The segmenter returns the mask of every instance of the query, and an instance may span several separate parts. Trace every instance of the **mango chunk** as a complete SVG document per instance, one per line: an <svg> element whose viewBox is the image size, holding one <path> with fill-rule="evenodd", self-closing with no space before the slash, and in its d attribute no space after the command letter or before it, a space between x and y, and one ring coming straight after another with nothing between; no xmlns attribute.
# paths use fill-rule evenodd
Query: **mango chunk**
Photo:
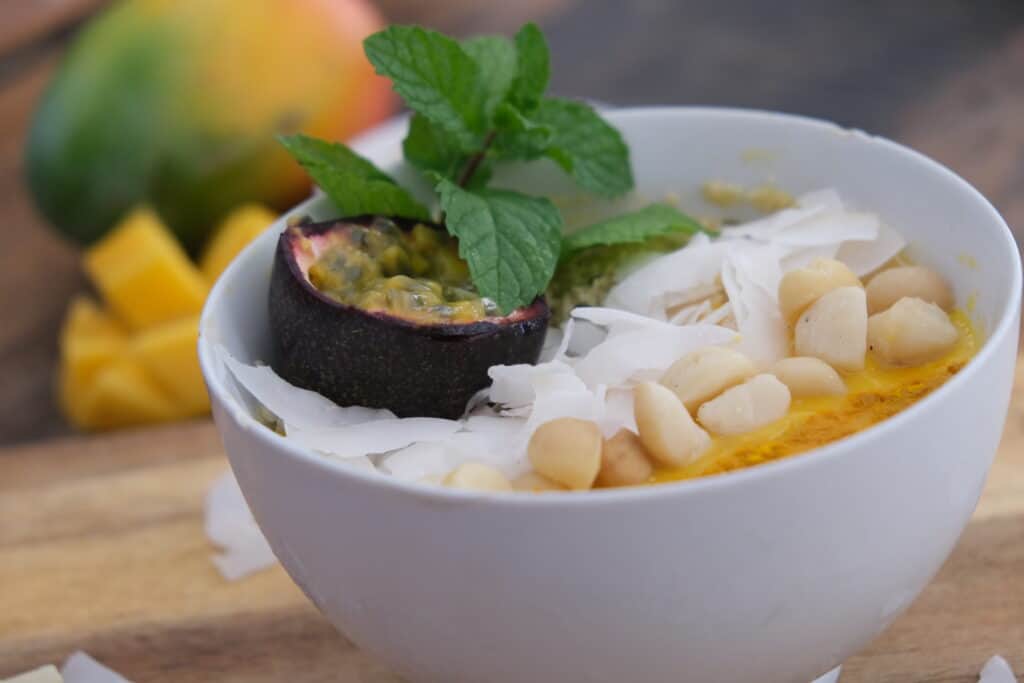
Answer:
<svg viewBox="0 0 1024 683"><path fill-rule="evenodd" d="M207 281L212 285L238 253L277 219L277 215L261 204L246 204L232 211L216 230L207 245L200 259L200 268Z"/></svg>
<svg viewBox="0 0 1024 683"><path fill-rule="evenodd" d="M97 373L122 355L127 347L127 338L122 326L108 313L102 310L96 302L87 296L77 296L70 304L60 336L60 372L58 396L60 405L72 422L79 424L82 420L82 399Z"/></svg>
<svg viewBox="0 0 1024 683"><path fill-rule="evenodd" d="M90 386L86 388L82 396L73 403L69 415L79 427L96 430L168 421L185 416L175 403L147 373L141 364L129 358L122 357L99 371Z"/></svg>
<svg viewBox="0 0 1024 683"><path fill-rule="evenodd" d="M131 343L131 353L146 371L175 402L177 410L188 415L200 415L209 411L210 403L199 365L197 351L199 316L189 317L152 327L137 334Z"/></svg>
<svg viewBox="0 0 1024 683"><path fill-rule="evenodd" d="M208 286L202 275L154 212L148 209L138 209L127 216L102 240L84 254L85 270L110 307L130 328L138 330L155 324L198 313L208 292Z"/></svg>

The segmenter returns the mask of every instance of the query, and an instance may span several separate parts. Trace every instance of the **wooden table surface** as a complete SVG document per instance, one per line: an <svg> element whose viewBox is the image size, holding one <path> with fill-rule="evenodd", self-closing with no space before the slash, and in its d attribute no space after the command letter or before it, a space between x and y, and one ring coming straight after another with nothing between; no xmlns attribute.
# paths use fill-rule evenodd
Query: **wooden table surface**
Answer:
<svg viewBox="0 0 1024 683"><path fill-rule="evenodd" d="M0 460L0 676L85 649L136 681L392 681L386 671L357 652L317 614L279 568L237 583L225 583L213 569L200 523L202 495L226 464L208 421L90 438L72 437L52 402L57 329L69 296L85 287L74 248L56 238L35 213L21 183L22 143L32 108L75 28L104 0L0 0L0 272L4 320L0 330ZM1024 107L1024 4L1018 0L904 0L781 0L770 4L753 0L636 0L431 1L381 0L382 9L394 20L423 22L452 32L509 31L527 18L538 19L552 41L555 91L623 104L664 103L754 106L821 116L893 137L944 161L989 196L1013 226L1024 226ZM842 681L968 682L991 654L1002 652L1024 673L1024 372L1018 369L1017 390L1002 449L978 511L951 560L913 608L867 651L848 662Z"/></svg>

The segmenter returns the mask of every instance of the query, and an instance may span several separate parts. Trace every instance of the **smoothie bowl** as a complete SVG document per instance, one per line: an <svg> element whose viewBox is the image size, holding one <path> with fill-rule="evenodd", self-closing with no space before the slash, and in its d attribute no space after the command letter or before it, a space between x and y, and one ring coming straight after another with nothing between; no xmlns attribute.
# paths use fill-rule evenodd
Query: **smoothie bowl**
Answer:
<svg viewBox="0 0 1024 683"><path fill-rule="evenodd" d="M918 595L948 555L975 508L1006 417L1017 349L1021 279L1018 251L1006 223L970 185L939 165L888 140L799 117L733 110L666 108L614 111L605 116L630 146L636 191L624 201L579 203L555 166L499 171L494 182L554 198L569 225L615 214L631 202L667 198L701 220L692 237L610 266L607 282L574 283L511 312L457 285L466 274L440 257L401 280L398 295L379 279L334 281L316 266L365 242L366 218L344 219L328 198L315 197L275 225L233 262L210 295L201 325L200 357L230 464L271 547L302 590L353 642L411 681L808 681L835 667L877 635ZM400 162L401 123L357 148L386 171L415 183L418 176ZM412 236L390 221L377 253L409 259ZM391 412L388 392L352 393L344 372L373 387L373 376L402 395ZM315 331L316 341L280 341L334 313L346 322ZM468 339L484 346L435 372L434 361ZM280 310L306 297L330 312L309 319ZM327 351L329 362L290 353L302 344ZM436 281L436 300L409 298L411 292ZM406 332L428 338L388 355ZM436 253L445 250L443 231L424 233ZM459 390L456 413L442 399ZM484 366L484 387L470 370Z"/></svg>

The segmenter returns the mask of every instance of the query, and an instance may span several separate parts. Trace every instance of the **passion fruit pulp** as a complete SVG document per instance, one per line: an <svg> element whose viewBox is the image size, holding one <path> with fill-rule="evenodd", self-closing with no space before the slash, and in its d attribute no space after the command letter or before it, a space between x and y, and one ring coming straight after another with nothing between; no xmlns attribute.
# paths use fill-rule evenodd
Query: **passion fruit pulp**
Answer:
<svg viewBox="0 0 1024 683"><path fill-rule="evenodd" d="M460 417L471 397L489 384L488 368L501 364L535 363L539 357L550 314L543 297L504 316L473 288L465 262L458 257L457 242L439 225L391 217L364 216L289 226L280 237L274 259L269 297L270 322L275 346L272 368L291 384L316 391L342 406L354 405L389 409L399 416Z"/></svg>

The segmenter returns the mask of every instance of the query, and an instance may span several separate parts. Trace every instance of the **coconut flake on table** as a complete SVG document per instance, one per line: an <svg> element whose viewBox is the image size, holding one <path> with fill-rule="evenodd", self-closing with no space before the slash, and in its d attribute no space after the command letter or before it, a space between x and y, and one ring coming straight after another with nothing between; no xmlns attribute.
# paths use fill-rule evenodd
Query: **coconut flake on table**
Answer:
<svg viewBox="0 0 1024 683"><path fill-rule="evenodd" d="M131 683L130 681L97 661L83 651L76 651L69 656L61 670L61 674L65 683Z"/></svg>
<svg viewBox="0 0 1024 683"><path fill-rule="evenodd" d="M212 561L225 579L232 581L273 566L277 561L265 538L255 521L232 472L229 470L217 479L207 493L205 504L205 533L210 541L223 551L212 556Z"/></svg>
<svg viewBox="0 0 1024 683"><path fill-rule="evenodd" d="M1017 679L1009 664L1003 657L996 655L989 659L982 669L979 678L979 683L1017 683Z"/></svg>

